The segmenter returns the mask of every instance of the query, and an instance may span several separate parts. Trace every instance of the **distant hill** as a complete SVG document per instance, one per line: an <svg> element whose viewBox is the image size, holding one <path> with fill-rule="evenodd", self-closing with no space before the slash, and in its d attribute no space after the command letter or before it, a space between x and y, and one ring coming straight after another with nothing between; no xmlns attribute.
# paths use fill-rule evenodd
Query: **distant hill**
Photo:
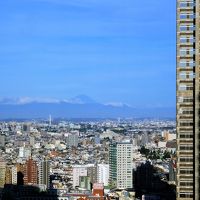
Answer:
<svg viewBox="0 0 200 200"><path fill-rule="evenodd" d="M84 95L82 95L71 99L62 101L52 100L41 101L37 99L33 100L29 99L30 98L24 99L4 99L0 100L0 119L13 118L13 119L42 118L47 118L51 114L55 118L119 118L117 117L126 118L143 118L147 117L158 118L175 118L175 108L171 107L155 108L133 108L127 105L106 105L96 102L90 98Z"/></svg>

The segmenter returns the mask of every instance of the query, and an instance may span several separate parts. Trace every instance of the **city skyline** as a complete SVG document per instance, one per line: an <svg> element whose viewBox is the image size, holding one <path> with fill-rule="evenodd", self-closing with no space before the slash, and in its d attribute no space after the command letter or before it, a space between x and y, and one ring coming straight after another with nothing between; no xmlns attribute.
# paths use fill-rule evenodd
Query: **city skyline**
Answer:
<svg viewBox="0 0 200 200"><path fill-rule="evenodd" d="M0 3L1 28L0 37L1 46L0 51L0 62L1 66L0 70L1 98L7 97L11 98L24 97L44 99L67 99L82 94L89 96L98 102L105 103L127 104L133 106L155 107L170 106L175 106L175 37L175 12L176 2L171 1L166 5L156 0L149 2L148 0L141 8L141 2L128 0L123 2L109 1L93 1L89 0L81 1L61 1L45 0L17 1L10 0Z"/></svg>

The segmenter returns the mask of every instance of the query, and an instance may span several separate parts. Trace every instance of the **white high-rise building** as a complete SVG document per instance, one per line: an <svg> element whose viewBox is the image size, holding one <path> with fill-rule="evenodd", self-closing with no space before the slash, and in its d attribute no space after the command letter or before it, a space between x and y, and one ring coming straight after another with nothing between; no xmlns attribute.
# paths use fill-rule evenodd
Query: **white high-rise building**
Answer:
<svg viewBox="0 0 200 200"><path fill-rule="evenodd" d="M120 189L133 188L133 146L132 141L128 140L124 141L117 143L110 144L109 157L109 161L110 169L109 171L110 183L116 185L117 188Z"/></svg>
<svg viewBox="0 0 200 200"><path fill-rule="evenodd" d="M123 141L125 142L117 143L117 188L121 189L132 188L133 186L133 163L132 165L133 157L133 146L132 142L128 141Z"/></svg>
<svg viewBox="0 0 200 200"><path fill-rule="evenodd" d="M108 186L109 182L109 165L107 164L98 164L97 167L97 179L98 183L102 183L105 185L103 186Z"/></svg>

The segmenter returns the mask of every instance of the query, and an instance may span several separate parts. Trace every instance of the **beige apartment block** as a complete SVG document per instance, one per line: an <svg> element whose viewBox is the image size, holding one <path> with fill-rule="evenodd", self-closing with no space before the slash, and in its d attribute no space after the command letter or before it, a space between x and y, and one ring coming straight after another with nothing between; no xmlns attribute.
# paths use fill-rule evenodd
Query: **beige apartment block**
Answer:
<svg viewBox="0 0 200 200"><path fill-rule="evenodd" d="M5 162L2 160L0 160L0 188L4 188L4 184L6 183L6 162Z"/></svg>
<svg viewBox="0 0 200 200"><path fill-rule="evenodd" d="M177 186L177 199L180 200L191 200L189 199L199 200L199 192L200 194L199 185L199 128L200 124L199 120L200 108L199 110L200 96L200 90L199 69L200 65L199 56L199 8L199 0L177 0L177 117Z"/></svg>

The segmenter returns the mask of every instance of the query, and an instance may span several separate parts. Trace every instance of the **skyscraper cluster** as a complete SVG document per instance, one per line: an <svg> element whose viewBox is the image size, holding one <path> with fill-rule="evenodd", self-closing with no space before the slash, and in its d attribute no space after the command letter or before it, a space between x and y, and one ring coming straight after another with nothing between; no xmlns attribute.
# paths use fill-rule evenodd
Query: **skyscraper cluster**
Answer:
<svg viewBox="0 0 200 200"><path fill-rule="evenodd" d="M0 187L3 188L5 184L22 185L43 185L47 190L50 186L50 162L45 160L38 163L31 158L30 158L24 163L26 164L18 164L10 166L11 165L7 165L5 161L1 160L0 161Z"/></svg>

